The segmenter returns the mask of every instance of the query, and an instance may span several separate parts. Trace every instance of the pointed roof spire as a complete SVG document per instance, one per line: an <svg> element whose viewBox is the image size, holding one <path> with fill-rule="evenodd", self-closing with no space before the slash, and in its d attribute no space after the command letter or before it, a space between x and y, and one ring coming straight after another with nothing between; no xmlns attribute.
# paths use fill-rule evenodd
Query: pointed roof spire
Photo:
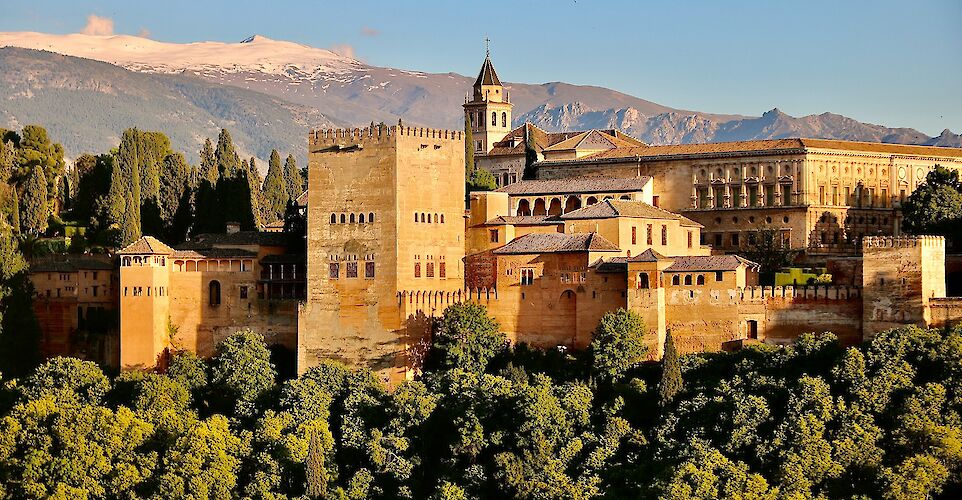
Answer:
<svg viewBox="0 0 962 500"><path fill-rule="evenodd" d="M484 85L496 85L500 86L502 85L493 66L489 56L486 57L474 86L477 89Z"/></svg>

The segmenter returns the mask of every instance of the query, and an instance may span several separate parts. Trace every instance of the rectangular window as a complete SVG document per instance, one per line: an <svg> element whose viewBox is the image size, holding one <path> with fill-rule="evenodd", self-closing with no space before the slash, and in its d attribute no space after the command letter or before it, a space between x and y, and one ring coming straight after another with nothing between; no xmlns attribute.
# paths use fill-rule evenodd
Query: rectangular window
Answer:
<svg viewBox="0 0 962 500"><path fill-rule="evenodd" d="M758 198L758 185L753 185L748 188L749 192L748 193L748 201L749 206L753 207L758 206L759 201Z"/></svg>
<svg viewBox="0 0 962 500"><path fill-rule="evenodd" d="M443 278L442 279L446 278L446 263L444 262L440 262L439 265L439 278Z"/></svg>
<svg viewBox="0 0 962 500"><path fill-rule="evenodd" d="M632 245L636 245L637 235L637 227L633 226L632 225L631 232L631 241Z"/></svg>
<svg viewBox="0 0 962 500"><path fill-rule="evenodd" d="M428 262L426 266L426 277L431 278L435 277L434 276L434 263L432 262Z"/></svg>
<svg viewBox="0 0 962 500"><path fill-rule="evenodd" d="M732 247L738 247L740 242L739 234L737 233L732 233L730 238Z"/></svg>
<svg viewBox="0 0 962 500"><path fill-rule="evenodd" d="M792 205L792 184L783 184L782 187L782 205Z"/></svg>
<svg viewBox="0 0 962 500"><path fill-rule="evenodd" d="M365 263L365 278L374 278L375 276L375 262L369 261Z"/></svg>
<svg viewBox="0 0 962 500"><path fill-rule="evenodd" d="M667 226L662 224L661 229L661 244L663 245L667 245L668 243L668 239Z"/></svg>
<svg viewBox="0 0 962 500"><path fill-rule="evenodd" d="M414 269L414 277L416 278L420 278L421 276L421 263L419 262L415 262Z"/></svg>
<svg viewBox="0 0 962 500"><path fill-rule="evenodd" d="M775 205L774 201L775 197L775 186L769 186L766 190L766 206L773 206Z"/></svg>
<svg viewBox="0 0 962 500"><path fill-rule="evenodd" d="M715 274L715 281L718 282L723 281L723 272L721 271L716 271Z"/></svg>
<svg viewBox="0 0 962 500"><path fill-rule="evenodd" d="M496 243L499 241L499 230L497 229L493 229L491 230L490 231L490 241Z"/></svg>
<svg viewBox="0 0 962 500"><path fill-rule="evenodd" d="M692 248L693 246L693 233L692 231L688 231L687 238L687 242L688 248Z"/></svg>
<svg viewBox="0 0 962 500"><path fill-rule="evenodd" d="M339 277L339 263L329 263L329 278L332 279L338 279Z"/></svg>
<svg viewBox="0 0 962 500"><path fill-rule="evenodd" d="M832 199L831 204L837 206L838 204L838 187L833 185L832 190Z"/></svg>
<svg viewBox="0 0 962 500"><path fill-rule="evenodd" d="M529 285L533 284L534 274L534 269L528 268L524 268L520 270L520 281L521 285Z"/></svg>
<svg viewBox="0 0 962 500"><path fill-rule="evenodd" d="M355 261L351 261L346 263L346 278L358 278L358 263Z"/></svg>
<svg viewBox="0 0 962 500"><path fill-rule="evenodd" d="M887 207L888 205L888 194L887 189L882 188L884 189L881 189L880 202L880 206L883 207Z"/></svg>
<svg viewBox="0 0 962 500"><path fill-rule="evenodd" d="M846 205L850 205L852 204L851 195L851 188L849 187L845 187L844 190L844 204Z"/></svg>
<svg viewBox="0 0 962 500"><path fill-rule="evenodd" d="M723 234L721 233L716 233L714 236L714 245L717 247L721 247L722 245L723 238Z"/></svg>
<svg viewBox="0 0 962 500"><path fill-rule="evenodd" d="M653 225L648 223L647 228L647 244L652 246L653 242Z"/></svg>
<svg viewBox="0 0 962 500"><path fill-rule="evenodd" d="M875 189L873 188L869 188L868 191L868 196L867 203L869 207L874 207L875 201Z"/></svg>
<svg viewBox="0 0 962 500"><path fill-rule="evenodd" d="M714 206L717 208L724 208L724 197L725 187L716 187L714 190Z"/></svg>
<svg viewBox="0 0 962 500"><path fill-rule="evenodd" d="M240 299L247 299L248 297L248 287L246 286L241 286L239 289L240 295Z"/></svg>
<svg viewBox="0 0 962 500"><path fill-rule="evenodd" d="M901 189L900 191L899 198L900 202L904 202L906 197L906 191L905 189Z"/></svg>
<svg viewBox="0 0 962 500"><path fill-rule="evenodd" d="M698 188L698 204L699 208L709 208L709 188Z"/></svg>
<svg viewBox="0 0 962 500"><path fill-rule="evenodd" d="M823 186L819 186L819 204L821 205L825 205L826 198L825 197L825 187Z"/></svg>

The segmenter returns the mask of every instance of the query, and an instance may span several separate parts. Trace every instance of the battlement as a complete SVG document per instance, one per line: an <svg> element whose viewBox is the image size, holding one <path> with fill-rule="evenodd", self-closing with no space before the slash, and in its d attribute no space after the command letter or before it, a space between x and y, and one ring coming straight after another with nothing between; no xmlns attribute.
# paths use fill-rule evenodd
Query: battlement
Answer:
<svg viewBox="0 0 962 500"><path fill-rule="evenodd" d="M463 132L455 130L436 129L421 127L408 127L401 125L400 120L398 125L391 127L379 125L373 127L342 129L310 130L309 135L309 148L341 145L342 146L370 143L386 143L395 139L399 136L405 136L455 141L463 141ZM348 142L353 144L344 144Z"/></svg>
<svg viewBox="0 0 962 500"><path fill-rule="evenodd" d="M923 247L945 247L945 239L943 236L923 235L915 236L867 236L862 239L862 249L877 248L898 248Z"/></svg>
<svg viewBox="0 0 962 500"><path fill-rule="evenodd" d="M852 286L814 285L812 286L756 286L723 290L703 290L696 288L681 288L673 287L665 290L675 296L685 297L695 301L706 300L727 304L750 303L773 299L798 300L838 300L845 301L861 298L861 288ZM644 300L655 299L658 289L629 289L632 298Z"/></svg>

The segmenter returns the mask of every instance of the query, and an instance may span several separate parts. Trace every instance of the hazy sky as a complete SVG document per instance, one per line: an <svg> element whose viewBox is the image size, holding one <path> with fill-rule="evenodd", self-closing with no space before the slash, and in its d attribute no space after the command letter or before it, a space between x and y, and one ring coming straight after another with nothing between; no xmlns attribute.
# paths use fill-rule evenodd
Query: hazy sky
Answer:
<svg viewBox="0 0 962 500"><path fill-rule="evenodd" d="M758 1L565 1L529 0L469 2L394 0L379 2L348 0L338 2L166 0L156 2L122 1L0 1L0 31L90 32L141 33L157 40L183 42L206 40L240 41L253 33L348 52L370 64L433 72L454 72L474 76L483 58L483 38L491 37L492 58L502 80L532 83L555 81L604 86L672 107L710 112L756 115L775 107L796 116L832 111L871 123L916 128L932 136L947 128L962 133L962 1L858 1L854 0ZM88 26L90 14L104 18Z"/></svg>

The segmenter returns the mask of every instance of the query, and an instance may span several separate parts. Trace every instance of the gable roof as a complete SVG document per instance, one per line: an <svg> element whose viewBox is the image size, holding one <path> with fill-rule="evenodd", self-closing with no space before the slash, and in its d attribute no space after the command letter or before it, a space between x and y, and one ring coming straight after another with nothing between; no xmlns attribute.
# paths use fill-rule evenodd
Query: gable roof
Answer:
<svg viewBox="0 0 962 500"><path fill-rule="evenodd" d="M672 265L667 268L665 272L715 271L732 271L743 265L755 269L759 268L759 264L753 262L736 255L715 255L711 256L686 256L670 257L669 259L674 261Z"/></svg>
<svg viewBox="0 0 962 500"><path fill-rule="evenodd" d="M611 148L626 147L645 147L643 142L635 140L629 141L622 138L627 136L614 130L607 131L597 130L588 130L580 133L570 138L545 148L544 151L559 151L576 149L583 143L590 138L595 138L607 143Z"/></svg>
<svg viewBox="0 0 962 500"><path fill-rule="evenodd" d="M175 250L171 256L174 258L213 259L242 258L252 258L257 256L257 253L248 250L233 248L212 248L179 248Z"/></svg>
<svg viewBox="0 0 962 500"><path fill-rule="evenodd" d="M483 63L477 79L474 85L477 88L483 85L502 85L491 62L490 57L486 57Z"/></svg>
<svg viewBox="0 0 962 500"><path fill-rule="evenodd" d="M650 248L634 257L628 259L629 262L656 262L670 259L651 248Z"/></svg>
<svg viewBox="0 0 962 500"><path fill-rule="evenodd" d="M174 252L173 249L156 238L152 236L144 236L120 250L119 254L169 254Z"/></svg>
<svg viewBox="0 0 962 500"><path fill-rule="evenodd" d="M499 141L492 144L492 149L484 156L523 156L525 152L525 134L531 135L536 151L540 153L560 143L576 137L585 135L589 132L596 132L605 136L612 137L621 142L619 144L624 147L645 146L644 142L627 135L616 129L595 129L587 131L547 132L530 123L525 123L508 133Z"/></svg>
<svg viewBox="0 0 962 500"><path fill-rule="evenodd" d="M511 195L564 194L613 192L641 192L652 179L648 177L614 178L608 177L571 177L567 178L546 180L527 180L510 184L496 190Z"/></svg>
<svg viewBox="0 0 962 500"><path fill-rule="evenodd" d="M492 252L496 254L528 254L551 253L565 253L594 251L603 252L617 252L621 250L608 240L596 233L577 233L573 234L555 233L531 233L515 239Z"/></svg>
<svg viewBox="0 0 962 500"><path fill-rule="evenodd" d="M526 225L555 225L562 224L563 222L554 218L549 218L548 216L541 215L537 216L499 216L491 219L485 222L486 225L517 225L521 226Z"/></svg>
<svg viewBox="0 0 962 500"><path fill-rule="evenodd" d="M705 227L700 224L683 216L651 205L642 201L620 200L610 199L575 210L559 216L560 219L567 220L592 219L602 219L623 217L674 220L678 220L682 226L693 227Z"/></svg>

